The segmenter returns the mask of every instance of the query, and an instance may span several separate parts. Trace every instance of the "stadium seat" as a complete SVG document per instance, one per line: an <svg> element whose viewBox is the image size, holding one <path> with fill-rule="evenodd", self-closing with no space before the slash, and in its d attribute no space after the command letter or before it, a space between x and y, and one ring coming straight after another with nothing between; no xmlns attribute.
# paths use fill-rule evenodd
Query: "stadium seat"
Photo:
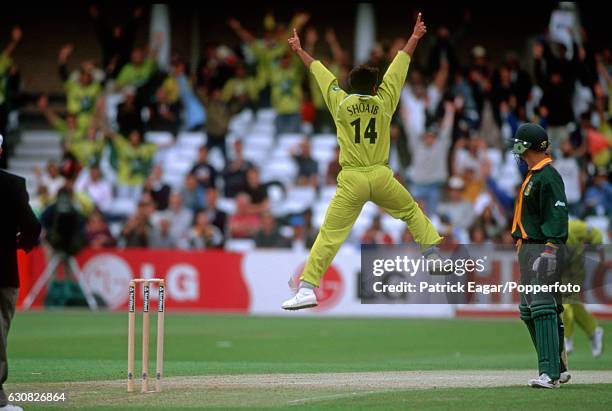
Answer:
<svg viewBox="0 0 612 411"><path fill-rule="evenodd" d="M170 132L158 131L149 131L145 133L145 141L149 143L155 144L159 146L167 146L173 144L174 140L173 136Z"/></svg>
<svg viewBox="0 0 612 411"><path fill-rule="evenodd" d="M381 224L384 231L391 235L395 243L400 243L401 237L406 228L406 224L402 221L398 219L396 219L389 215L383 212L381 220Z"/></svg>
<svg viewBox="0 0 612 411"><path fill-rule="evenodd" d="M319 200L323 202L330 202L333 197L336 191L337 187L334 185L328 185L321 187L319 194Z"/></svg>
<svg viewBox="0 0 612 411"><path fill-rule="evenodd" d="M269 133L254 132L247 134L243 140L244 148L251 147L255 147L265 149L269 149L274 145L274 139L273 134Z"/></svg>
<svg viewBox="0 0 612 411"><path fill-rule="evenodd" d="M295 179L297 175L297 167L292 159L272 159L270 163L264 166L261 171L261 178L262 182L268 182L277 180L287 184L292 183Z"/></svg>
<svg viewBox="0 0 612 411"><path fill-rule="evenodd" d="M208 158L209 164L215 168L215 169L220 171L224 169L225 167L225 160L221 152L218 148L214 147L209 151L209 152Z"/></svg>
<svg viewBox="0 0 612 411"><path fill-rule="evenodd" d="M207 137L204 132L180 132L177 137L177 145L183 147L195 150L199 149L202 145L206 144Z"/></svg>
<svg viewBox="0 0 612 411"><path fill-rule="evenodd" d="M250 251L255 249L256 247L255 241L251 239L228 239L225 243L225 250L233 252L245 252Z"/></svg>
<svg viewBox="0 0 612 411"><path fill-rule="evenodd" d="M311 141L312 149L315 150L320 149L324 149L329 150L333 152L338 144L336 135L330 134L318 134L312 136Z"/></svg>
<svg viewBox="0 0 612 411"><path fill-rule="evenodd" d="M222 197L217 200L217 208L222 211L223 211L229 215L234 214L236 210L236 206L235 201L233 198L231 198Z"/></svg>
<svg viewBox="0 0 612 411"><path fill-rule="evenodd" d="M130 198L119 198L114 199L109 209L108 213L112 215L118 216L127 217L131 215L135 212L136 208L136 201Z"/></svg>
<svg viewBox="0 0 612 411"><path fill-rule="evenodd" d="M287 200L297 201L305 204L309 207L316 199L316 190L312 187L294 187L288 191Z"/></svg>
<svg viewBox="0 0 612 411"><path fill-rule="evenodd" d="M267 159L268 153L267 148L253 147L244 147L243 154L245 159L254 163L260 168Z"/></svg>
<svg viewBox="0 0 612 411"><path fill-rule="evenodd" d="M256 114L256 121L258 122L262 122L273 123L276 117L276 113L274 109L268 108L266 109L259 109Z"/></svg>

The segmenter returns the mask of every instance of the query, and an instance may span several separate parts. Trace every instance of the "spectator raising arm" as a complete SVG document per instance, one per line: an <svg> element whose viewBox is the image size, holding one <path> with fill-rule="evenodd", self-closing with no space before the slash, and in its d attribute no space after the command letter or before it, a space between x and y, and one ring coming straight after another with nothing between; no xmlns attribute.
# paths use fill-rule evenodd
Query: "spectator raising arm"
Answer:
<svg viewBox="0 0 612 411"><path fill-rule="evenodd" d="M69 57L72 53L75 47L71 44L65 44L60 50L58 54L58 66L60 79L64 82L68 81L69 75L67 67L67 61Z"/></svg>
<svg viewBox="0 0 612 411"><path fill-rule="evenodd" d="M228 20L228 24L230 27L243 42L248 44L254 42L256 39L254 35L244 28L238 20L234 18Z"/></svg>
<svg viewBox="0 0 612 411"><path fill-rule="evenodd" d="M17 45L20 41L22 37L22 31L20 27L19 26L15 26L11 31L11 39L9 43L7 45L2 52L3 56L10 57L15 49Z"/></svg>
<svg viewBox="0 0 612 411"><path fill-rule="evenodd" d="M336 64L345 65L346 55L344 51L340 45L337 39L336 34L333 28L329 28L326 32L325 36L325 40L326 40L330 48L334 60Z"/></svg>
<svg viewBox="0 0 612 411"><path fill-rule="evenodd" d="M42 95L38 100L38 107L41 112L45 117L49 123L55 127L59 124L62 123L62 119L50 108L47 95Z"/></svg>

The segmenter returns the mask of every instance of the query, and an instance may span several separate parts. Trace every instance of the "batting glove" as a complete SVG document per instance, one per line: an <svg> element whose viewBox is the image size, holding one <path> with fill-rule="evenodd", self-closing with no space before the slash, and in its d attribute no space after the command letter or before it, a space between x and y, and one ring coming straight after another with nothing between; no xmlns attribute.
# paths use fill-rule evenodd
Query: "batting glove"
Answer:
<svg viewBox="0 0 612 411"><path fill-rule="evenodd" d="M536 259L533 264L532 268L534 272L541 276L549 277L555 274L557 263L557 248L551 245L546 245L544 251Z"/></svg>

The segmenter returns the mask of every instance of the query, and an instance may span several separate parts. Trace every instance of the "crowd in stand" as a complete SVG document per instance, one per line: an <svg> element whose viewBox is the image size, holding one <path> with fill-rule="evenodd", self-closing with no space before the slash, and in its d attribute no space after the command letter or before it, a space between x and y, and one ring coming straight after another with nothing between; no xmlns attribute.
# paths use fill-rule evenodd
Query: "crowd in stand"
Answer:
<svg viewBox="0 0 612 411"><path fill-rule="evenodd" d="M290 151L298 171L292 186L310 187L317 191L333 184L340 169L337 150L323 175L311 154L310 135L336 132L315 82L287 48L288 27L304 32L305 48L325 63L344 85L351 59L331 28L322 33L309 26L309 14L299 13L285 26L269 15L264 18L263 36L258 38L234 18L227 25L237 36L234 45L208 44L193 74L186 59L173 54L169 70L159 69L155 59L163 39L157 35L149 46L135 44L135 28L143 11L138 7L127 24L105 27L103 14L93 5L89 12L96 25L102 51L102 61L88 60L71 67L72 45L67 44L58 52L58 81L63 82L66 98L65 114L55 112L43 94L37 106L62 137L64 156L60 163L50 162L45 170L36 170L38 186L34 203L41 213L54 202L59 190L69 193L84 219L83 231L90 247L221 248L231 239L252 239L258 247L310 246L318 232L312 209L282 217L271 212L270 189L280 182L261 181L261 170L243 154L244 136L228 140L230 124L234 116L271 107L274 111L275 136L301 132L305 138ZM572 32L566 44L542 35L532 46L532 55L522 59L509 51L501 64L493 64L483 46L474 45L468 62L458 59L450 29L440 26L417 52L393 120L390 166L449 241L507 243L516 189L521 180L521 170L505 144L522 122L533 121L545 126L551 139L555 165L563 177L572 216L610 218L612 214L612 187L609 180L612 137L612 56L609 49L592 49L585 32ZM183 132L205 131L207 137L182 185L173 187L164 180L163 146L144 139L150 131ZM17 28L0 58L0 117L5 109L4 97L11 92L11 53L22 34ZM410 240L408 232L395 238L386 231L380 215L375 215L356 243L390 243ZM403 41L381 41L372 51L369 63L384 71ZM113 214L111 205L118 198L130 198L138 204L127 218ZM217 206L220 199L233 198L234 206L230 213ZM220 153L224 165L220 168L208 160L213 151ZM121 223L120 230L113 234L108 226Z"/></svg>

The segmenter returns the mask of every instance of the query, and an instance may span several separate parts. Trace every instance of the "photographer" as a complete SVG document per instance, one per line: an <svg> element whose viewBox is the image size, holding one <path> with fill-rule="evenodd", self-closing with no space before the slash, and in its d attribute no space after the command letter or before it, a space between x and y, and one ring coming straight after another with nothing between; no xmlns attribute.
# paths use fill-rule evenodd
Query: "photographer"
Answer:
<svg viewBox="0 0 612 411"><path fill-rule="evenodd" d="M59 191L55 202L44 211L41 217L41 222L45 231L45 238L51 248L51 253L49 265L55 264L53 275L57 275L57 269L61 263L64 267L64 281L60 282L56 280L51 283L45 301L45 305L84 305L82 293L75 281L74 263L70 260L84 248L87 242L85 233L86 219L79 209L72 190L69 186L64 186Z"/></svg>

